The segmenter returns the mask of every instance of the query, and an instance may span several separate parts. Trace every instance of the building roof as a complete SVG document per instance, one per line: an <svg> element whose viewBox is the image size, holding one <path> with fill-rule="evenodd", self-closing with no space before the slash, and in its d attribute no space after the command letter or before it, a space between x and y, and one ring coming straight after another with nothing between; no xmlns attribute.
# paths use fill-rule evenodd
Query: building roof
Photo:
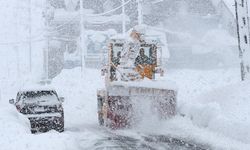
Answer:
<svg viewBox="0 0 250 150"><path fill-rule="evenodd" d="M229 9L229 11L230 9L232 13L235 14L235 5L234 7L235 1L233 0L224 0L225 3Z"/></svg>
<svg viewBox="0 0 250 150"><path fill-rule="evenodd" d="M235 0L211 0L216 7L221 1L225 1L224 2L228 8L232 13L232 15L233 13L235 17ZM250 3L248 3L248 12L250 12Z"/></svg>

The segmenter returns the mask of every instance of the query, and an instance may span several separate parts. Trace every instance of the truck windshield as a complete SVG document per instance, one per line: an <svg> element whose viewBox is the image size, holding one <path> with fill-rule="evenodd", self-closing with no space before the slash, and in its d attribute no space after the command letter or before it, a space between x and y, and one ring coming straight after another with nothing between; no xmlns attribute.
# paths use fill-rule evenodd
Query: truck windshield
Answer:
<svg viewBox="0 0 250 150"><path fill-rule="evenodd" d="M55 92L56 91L27 91L29 92L25 92L21 93L20 98L20 100L22 100L26 103L44 102L58 102L57 96Z"/></svg>

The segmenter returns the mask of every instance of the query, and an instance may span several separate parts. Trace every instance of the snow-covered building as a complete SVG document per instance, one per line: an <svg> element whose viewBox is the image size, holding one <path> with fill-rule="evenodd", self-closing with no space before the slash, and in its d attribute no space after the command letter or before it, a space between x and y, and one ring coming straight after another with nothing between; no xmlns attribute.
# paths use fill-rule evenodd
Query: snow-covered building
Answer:
<svg viewBox="0 0 250 150"><path fill-rule="evenodd" d="M168 39L168 43L171 57L170 58L168 66L173 68L180 67L188 67L211 68L231 65L236 62L228 60L237 60L234 58L238 56L237 52L236 31L236 26L234 14L231 7L229 9L229 3L222 0L206 0L202 1L198 0L180 0L175 2L168 0L166 0L154 7L152 12L159 10L163 10L163 12L157 12L156 15L161 15L163 22L161 26L172 32L166 32ZM213 39L217 39L217 41L210 40L207 36ZM168 9L163 9L160 7L165 7ZM227 43L227 40L232 41Z"/></svg>
<svg viewBox="0 0 250 150"><path fill-rule="evenodd" d="M225 3L225 0L221 0L217 3L215 3L216 8L218 16L220 19L220 24L222 24L222 26L226 28L231 34L235 36L236 34L236 24L235 20L236 22L235 15L235 9L233 5L234 5L233 2L235 1L231 0L229 1L231 2L230 4L228 0Z"/></svg>
<svg viewBox="0 0 250 150"><path fill-rule="evenodd" d="M73 55L75 55L80 58L82 58L76 55L78 54L80 50L78 45L80 33L80 22L77 10L79 10L79 5L78 0L47 0L47 6L44 13L45 19L45 24L47 24L47 28L48 40L47 45L49 49L48 66L48 74L49 78L52 78L56 76L64 67L66 61L65 61L64 57L65 53L70 53Z"/></svg>
<svg viewBox="0 0 250 150"><path fill-rule="evenodd" d="M70 68L82 65L82 50L80 40L81 28L80 24L81 20L80 15L80 5L79 0L47 0L52 10L52 18L49 25L53 34L51 34L53 40L52 42L59 44L56 49L60 49L60 55L64 55L64 64L60 65L60 69L50 69L53 73L52 77L63 67ZM94 6L92 1L85 0L87 1L83 1L83 11L84 17L82 17L84 25L85 31L84 31L86 50L84 49L85 61L91 61L86 63L86 67L90 63L92 67L92 61L97 61L97 64L100 65L100 58L106 45L105 44L110 36L112 36L118 32L121 32L122 26L122 21L121 10L116 11L106 14L101 14L108 9L114 9L110 5L112 4L114 8L117 4L121 5L115 1L96 1ZM127 15L125 18L127 23L131 20ZM103 37L98 40L93 40L92 36L93 37ZM99 3L101 4L98 7L95 5ZM104 39L101 43L100 39ZM94 45L93 47L93 42L95 42ZM91 31L96 31L95 33Z"/></svg>
<svg viewBox="0 0 250 150"><path fill-rule="evenodd" d="M176 1L168 0L163 0L156 3L149 3L147 2L143 4L143 23L147 25L163 28L167 31L166 34L170 55L169 66L175 67L179 66L184 67L182 64L189 66L197 66L197 64L203 67L205 62L199 63L203 60L210 59L212 56L213 60L209 64L205 64L205 66L211 65L226 64L222 55L216 52L215 47L218 49L218 43L225 43L222 37L224 35L228 32L232 38L230 41L236 36L236 30L234 13L232 0L180 0ZM111 0L103 0L97 1L87 0L83 2L84 12L87 14L84 21L86 30L91 31L86 33L87 42L86 59L99 58L105 47L105 42L112 34L121 33L122 25L121 8L105 15L98 15L118 7L121 5L121 1ZM78 0L48 0L53 8L54 10L54 17L51 23L52 31L55 31L54 38L57 42L62 43L58 46L65 59L64 64L67 68L81 65L80 34L80 20L79 9L80 5ZM126 14L127 30L137 24L137 4L134 0L128 3L125 8ZM208 48L204 45L206 37L212 35L209 33L213 33L221 39L214 48ZM93 46L93 37L102 37L102 42L98 41L97 46ZM229 48L227 48L223 45L225 49L230 49L229 55L233 55L231 51L235 51L232 47L236 44L233 42ZM111 35L107 34L110 29L114 31ZM92 35L93 31L98 31ZM201 49L200 52L196 49Z"/></svg>

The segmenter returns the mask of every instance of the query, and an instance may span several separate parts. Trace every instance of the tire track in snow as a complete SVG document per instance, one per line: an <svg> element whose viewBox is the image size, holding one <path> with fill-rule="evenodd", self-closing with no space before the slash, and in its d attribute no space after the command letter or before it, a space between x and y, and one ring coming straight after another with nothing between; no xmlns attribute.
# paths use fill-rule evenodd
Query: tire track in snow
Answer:
<svg viewBox="0 0 250 150"><path fill-rule="evenodd" d="M93 138L91 149L96 150L162 150L194 150L209 150L211 149L207 146L200 144L195 144L194 142L186 141L181 139L175 138L165 135L140 135L139 132L137 138L133 137L116 133L111 130L105 128L99 127L95 128L91 127L92 128L85 129L91 132L93 134L98 135L98 138L94 139ZM85 140L80 139L79 142L83 142L80 144L84 145Z"/></svg>
<svg viewBox="0 0 250 150"><path fill-rule="evenodd" d="M174 149L178 149L197 150L210 150L209 146L204 145L200 144L196 144L192 142L183 140L181 139L171 137L164 135L148 135L150 136L145 136L143 137L145 141L145 142L149 143L162 144L168 145L170 150Z"/></svg>

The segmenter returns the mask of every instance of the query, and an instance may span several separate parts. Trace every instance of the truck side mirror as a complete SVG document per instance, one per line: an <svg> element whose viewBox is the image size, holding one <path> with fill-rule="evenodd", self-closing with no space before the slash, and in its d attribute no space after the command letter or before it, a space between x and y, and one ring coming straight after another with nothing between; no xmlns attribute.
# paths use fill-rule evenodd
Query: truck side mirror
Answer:
<svg viewBox="0 0 250 150"><path fill-rule="evenodd" d="M9 102L10 104L14 104L15 100L14 99L10 99Z"/></svg>
<svg viewBox="0 0 250 150"><path fill-rule="evenodd" d="M60 97L59 100L60 102L64 102L65 100L65 98L64 97Z"/></svg>

